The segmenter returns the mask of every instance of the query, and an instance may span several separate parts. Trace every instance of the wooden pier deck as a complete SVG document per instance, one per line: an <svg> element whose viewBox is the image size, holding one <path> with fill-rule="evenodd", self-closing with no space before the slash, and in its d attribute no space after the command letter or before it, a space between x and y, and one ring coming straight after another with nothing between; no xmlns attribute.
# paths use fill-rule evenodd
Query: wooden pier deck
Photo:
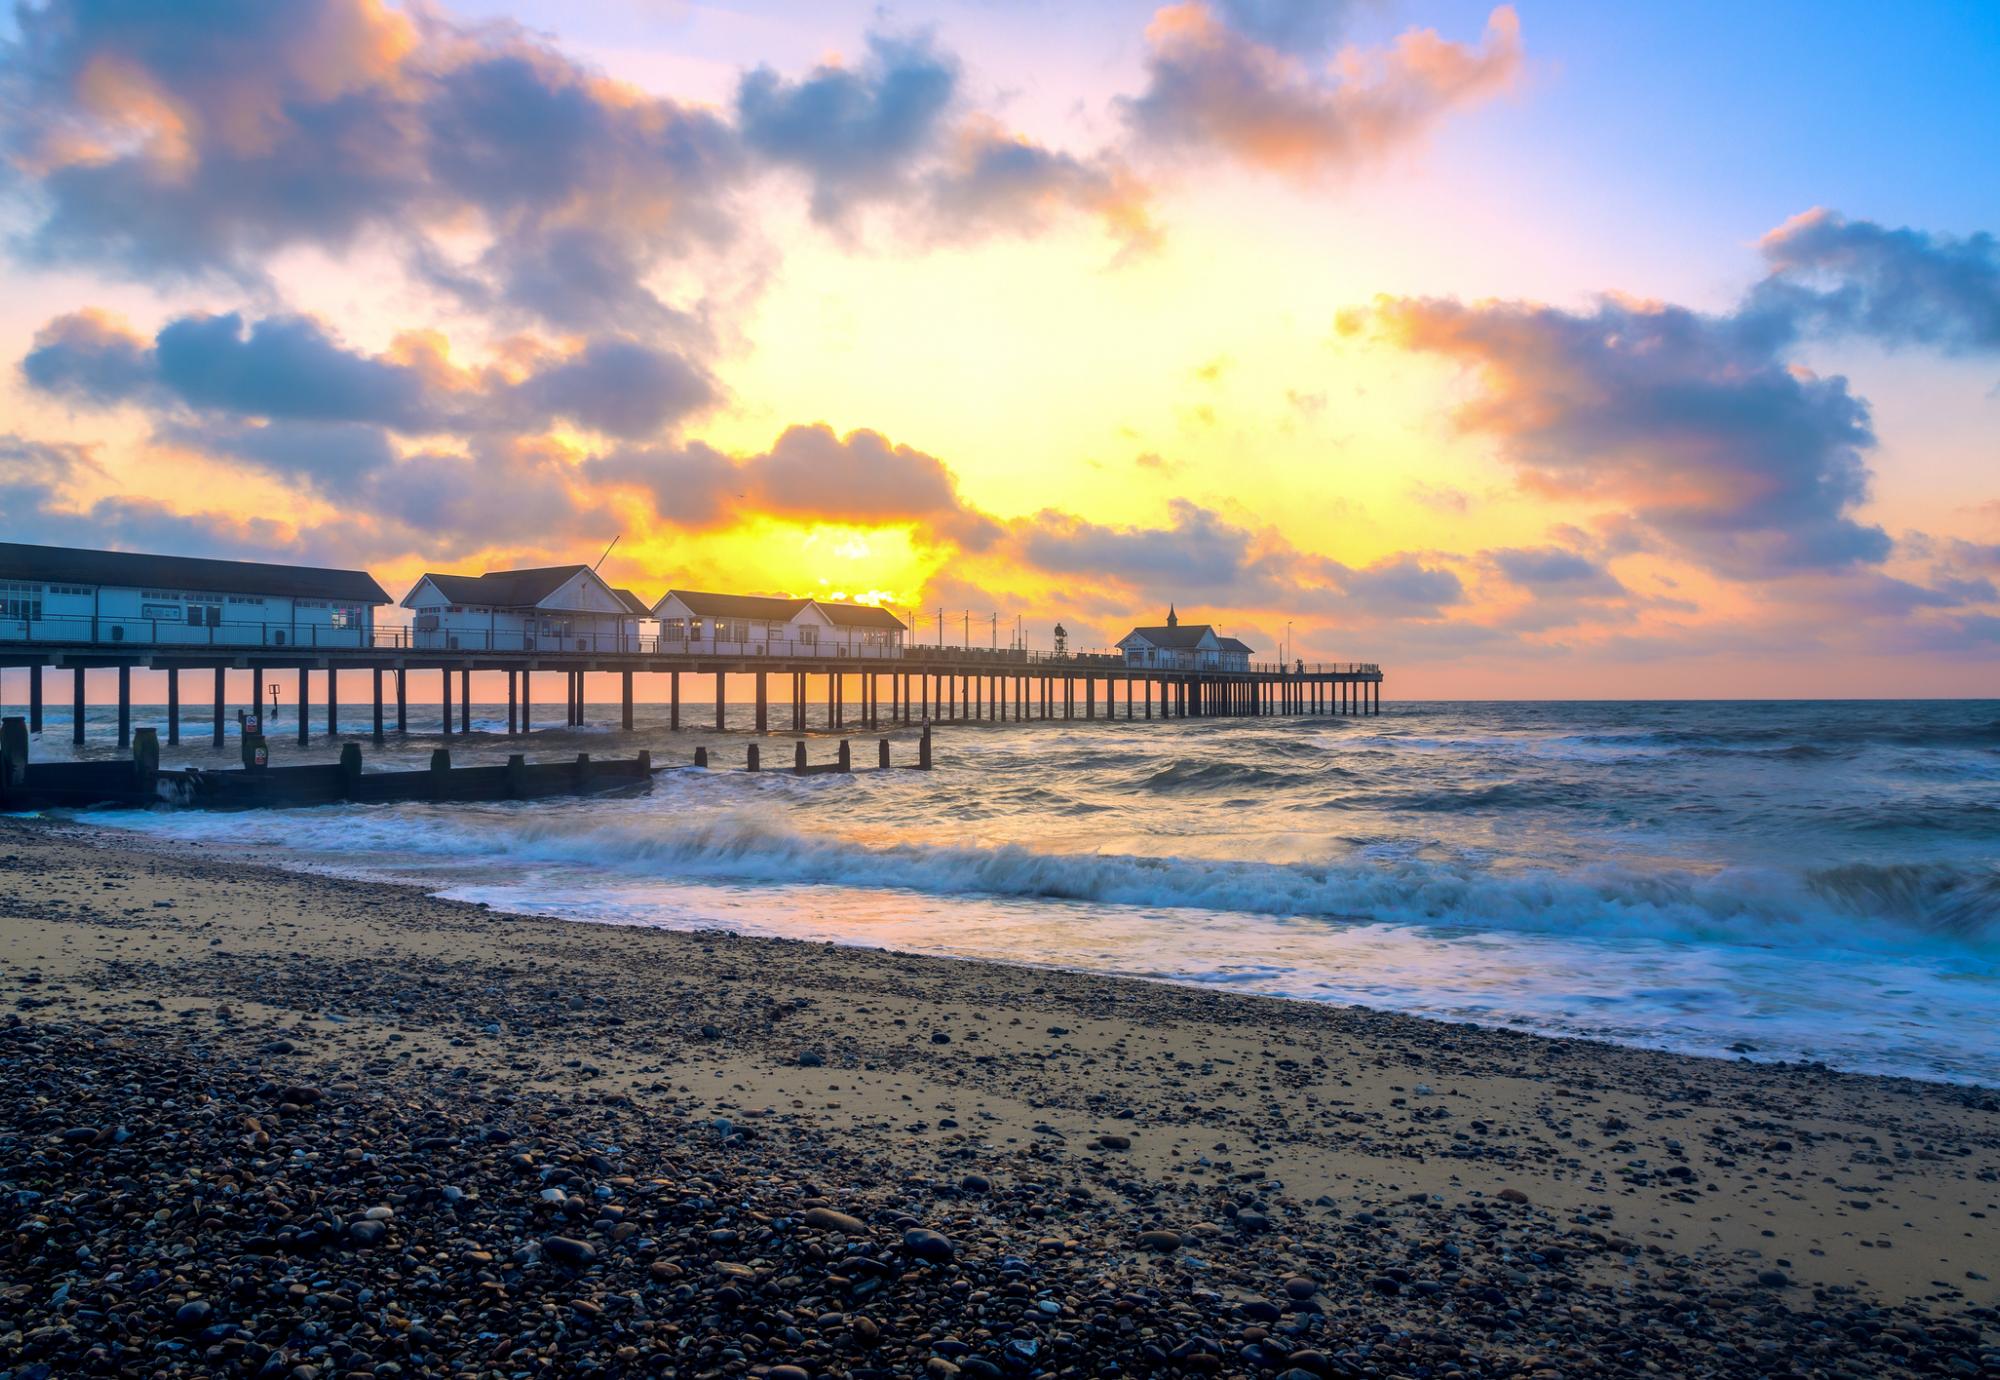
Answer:
<svg viewBox="0 0 2000 1380"><path fill-rule="evenodd" d="M263 712L266 677L296 676L298 741L310 741L316 681L327 736L342 734L342 683L364 678L368 729L379 744L389 732L406 733L412 696L435 694L446 736L469 731L473 672L506 675L509 733L529 731L536 675L557 675L565 686L566 725L582 724L584 675L606 673L621 677L621 726L632 729L639 677L653 677L674 730L708 706L694 694L713 682L713 728L723 730L729 677L754 680L754 732L806 732L812 681L824 680L824 729L868 731L927 723L1049 722L1380 713L1383 672L1374 663L1308 663L1237 670L1130 666L1118 657L922 647L883 657L767 656L658 650L459 652L405 646L329 647L0 642L0 668L28 670L30 732L43 732L45 677L66 673L72 697L74 741L84 742L87 671L116 671L119 746L131 744L131 671L163 671L168 689L163 727L168 746L182 741L181 677L205 673L213 677L211 733L216 747L224 746L226 717L233 706ZM248 704L229 699L230 671L250 673Z"/></svg>

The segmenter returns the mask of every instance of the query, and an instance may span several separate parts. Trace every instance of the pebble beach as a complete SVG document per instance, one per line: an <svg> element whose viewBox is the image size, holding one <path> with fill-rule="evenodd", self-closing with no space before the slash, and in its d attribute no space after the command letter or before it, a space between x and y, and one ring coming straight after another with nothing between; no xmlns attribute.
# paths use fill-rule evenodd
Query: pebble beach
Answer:
<svg viewBox="0 0 2000 1380"><path fill-rule="evenodd" d="M64 1376L917 1376L1761 1376L2000 1375L2000 1103L1992 1089L1838 1073L1819 1066L1710 1059L1082 973L793 941L601 926L503 913L402 887L244 865L218 844L176 845L42 822L0 822L0 1118L0 1380Z"/></svg>

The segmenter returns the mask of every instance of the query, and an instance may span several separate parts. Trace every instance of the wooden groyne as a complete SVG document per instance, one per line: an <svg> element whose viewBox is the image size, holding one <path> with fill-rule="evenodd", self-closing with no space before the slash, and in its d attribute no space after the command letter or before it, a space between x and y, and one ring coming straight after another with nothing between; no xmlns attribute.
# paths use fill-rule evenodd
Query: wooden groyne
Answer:
<svg viewBox="0 0 2000 1380"><path fill-rule="evenodd" d="M160 769L157 731L146 727L135 731L130 760L48 763L29 762L27 720L11 716L0 722L0 812L58 808L178 806L217 809L283 808L340 803L476 803L594 795L648 789L657 771L648 750L628 759L594 758L586 752L561 761L530 763L518 752L501 764L454 766L448 749L434 749L428 769L366 772L360 743L344 743L337 763L270 767L265 739L253 730L244 734L241 769ZM797 744L791 769L797 775L852 772L851 743L842 739L834 762L809 763L804 741ZM931 769L932 739L927 727L919 741L915 770ZM763 770L759 744L748 746L747 770ZM892 769L889 740L878 746L878 769ZM693 766L709 767L707 747L696 748Z"/></svg>

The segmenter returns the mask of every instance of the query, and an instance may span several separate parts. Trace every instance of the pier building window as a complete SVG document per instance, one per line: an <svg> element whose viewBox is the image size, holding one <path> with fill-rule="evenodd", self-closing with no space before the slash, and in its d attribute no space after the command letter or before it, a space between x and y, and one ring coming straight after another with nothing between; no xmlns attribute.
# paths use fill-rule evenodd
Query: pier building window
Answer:
<svg viewBox="0 0 2000 1380"><path fill-rule="evenodd" d="M663 640L672 641L685 641L688 636L688 620L677 618L661 620L661 636Z"/></svg>
<svg viewBox="0 0 2000 1380"><path fill-rule="evenodd" d="M362 623L362 612L359 607L350 605L331 606L329 617L331 627L337 629L359 628Z"/></svg>
<svg viewBox="0 0 2000 1380"><path fill-rule="evenodd" d="M815 625L805 624L798 627L797 632L797 639L800 644L806 646L816 646L818 639L817 635L819 630Z"/></svg>
<svg viewBox="0 0 2000 1380"><path fill-rule="evenodd" d="M717 619L716 624L716 640L720 642L747 642L749 638L749 624L747 620L737 619Z"/></svg>
<svg viewBox="0 0 2000 1380"><path fill-rule="evenodd" d="M0 618L38 620L43 617L42 585L9 582L0 584Z"/></svg>

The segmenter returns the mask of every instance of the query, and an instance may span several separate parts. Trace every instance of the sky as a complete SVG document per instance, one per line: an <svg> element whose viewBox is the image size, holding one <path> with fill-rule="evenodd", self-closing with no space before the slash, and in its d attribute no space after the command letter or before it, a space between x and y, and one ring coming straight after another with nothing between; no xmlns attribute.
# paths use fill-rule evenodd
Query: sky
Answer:
<svg viewBox="0 0 2000 1380"><path fill-rule="evenodd" d="M852 598L917 613L921 637L970 619L1092 649L1175 607L1272 657L1380 661L1401 698L2000 695L2000 8L1991 5L1422 3L1417 0L1184 0L1184 4L508 2L30 0L0 19L0 539L368 568L399 598L421 573L593 561L650 599L673 587Z"/></svg>

